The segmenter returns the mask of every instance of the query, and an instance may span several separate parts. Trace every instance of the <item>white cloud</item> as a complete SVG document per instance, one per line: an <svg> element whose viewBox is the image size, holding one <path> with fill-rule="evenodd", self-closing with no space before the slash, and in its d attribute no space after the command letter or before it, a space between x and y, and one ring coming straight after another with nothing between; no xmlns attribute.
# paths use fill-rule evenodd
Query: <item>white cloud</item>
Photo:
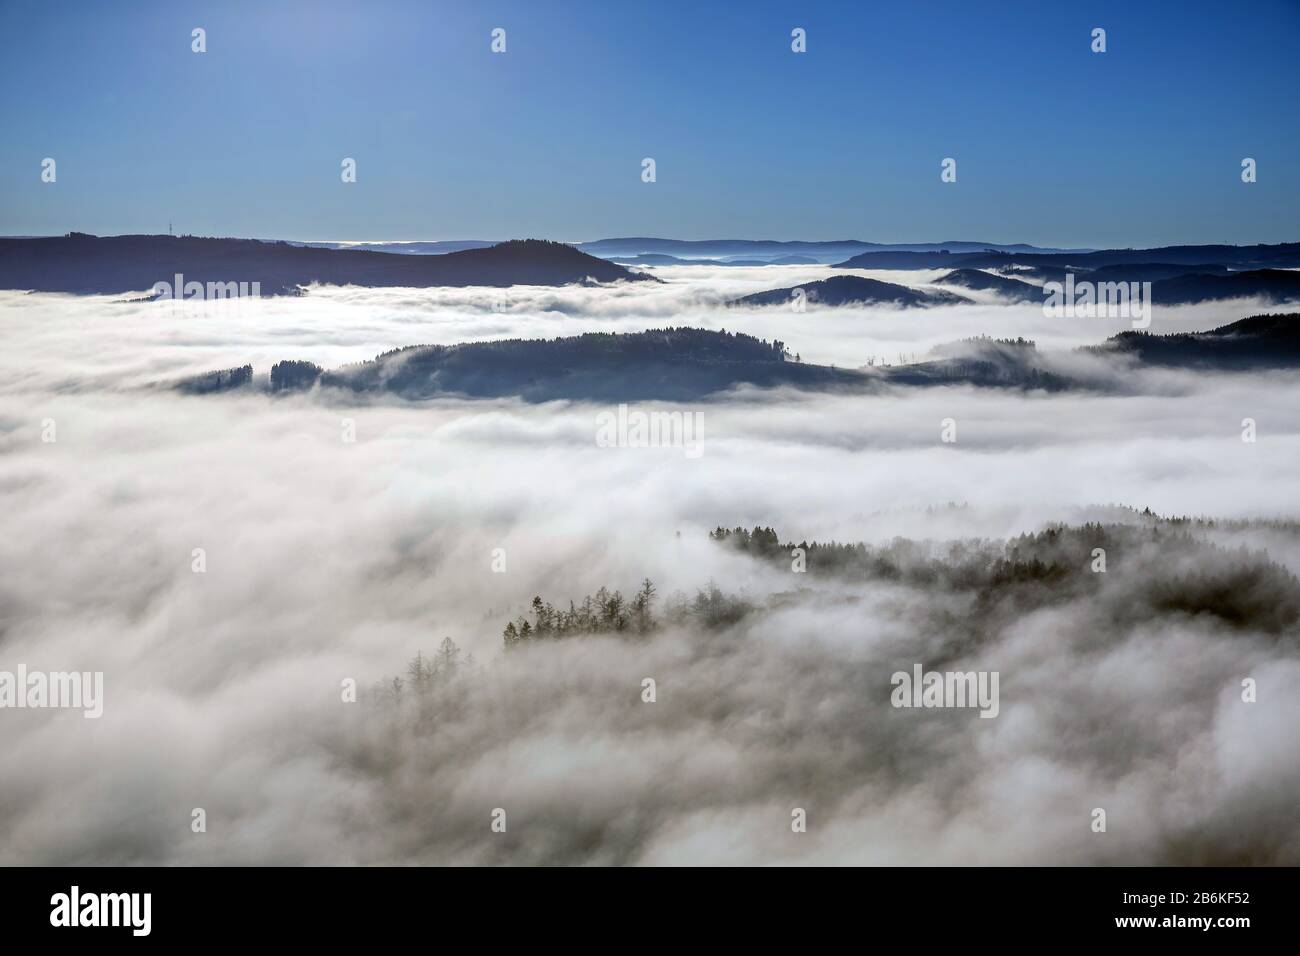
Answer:
<svg viewBox="0 0 1300 956"><path fill-rule="evenodd" d="M874 697L878 675L931 640L912 616L940 606L943 596L829 583L711 649L687 633L642 645L570 642L498 662L479 691L496 705L447 711L435 729L393 736L338 700L343 676L369 684L448 636L486 662L499 659L500 627L537 592L559 603L606 585L630 590L647 575L666 593L715 581L759 599L791 589L790 576L715 548L703 535L714 524L773 524L785 538L1000 537L1097 514L1108 503L1220 516L1293 515L1300 382L1292 375L1237 377L1145 373L1129 395L1047 395L946 388L853 397L743 391L704 403L705 456L688 460L677 450L596 448L595 405L447 399L417 404L253 395L192 398L142 386L213 368L299 357L332 367L402 345L694 324L781 338L809 359L849 366L977 333L1032 337L1055 348L1096 341L1119 327L1045 319L1036 307L973 306L930 310L738 311L693 305L706 289L741 294L826 274L815 267L677 268L664 286L508 290L504 311L492 311L497 290L326 290L193 316L99 298L0 294L7 345L0 357L0 665L105 671L105 718L96 722L53 711L0 711L0 812L11 835L0 847L0 863L509 861L486 827L492 806L510 806L515 859L618 862L1148 862L1171 846L1210 857L1269 838L1292 863L1300 850L1278 804L1298 766L1285 705L1233 706L1233 684L1247 667L1270 696L1294 682L1295 646L1221 634L1206 624L1157 623L1089 655L1066 638L1090 619L1083 608L1023 618L981 651L1007 674L999 720L904 725ZM1116 747L1088 736L1118 698L1152 763L1127 773ZM1179 310L1169 328L1218 326L1245 315L1218 307ZM1300 551L1290 534L1248 538L1299 571ZM1116 840L1090 840L1087 811L1111 806ZM789 809L815 797L806 841L789 834ZM639 680L659 676L660 703L639 704ZM191 807L209 810L209 834L189 833ZM958 419L958 444L939 443L942 418ZM1259 421L1259 442L1240 442L1242 417ZM190 572L193 547L207 549L207 573ZM491 550L506 549L508 573L491 573ZM357 442L340 440L342 416L356 419ZM41 443L42 420L55 419L58 442Z"/></svg>

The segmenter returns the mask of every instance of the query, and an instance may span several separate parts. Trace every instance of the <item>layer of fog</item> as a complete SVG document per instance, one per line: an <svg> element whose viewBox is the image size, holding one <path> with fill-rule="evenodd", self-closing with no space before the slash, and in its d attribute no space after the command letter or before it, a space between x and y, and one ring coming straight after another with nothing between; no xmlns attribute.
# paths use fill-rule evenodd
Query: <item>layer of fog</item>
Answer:
<svg viewBox="0 0 1300 956"><path fill-rule="evenodd" d="M595 406L504 401L342 404L332 397L182 396L135 387L204 369L294 357L335 365L406 344L697 324L779 337L811 359L855 365L898 344L907 352L966 334L1026 335L1057 322L1064 344L1101 338L1028 307L826 313L673 311L674 284L649 289L513 290L496 312L489 292L337 289L174 317L164 307L57 296L0 296L6 347L0 360L0 669L103 670L107 697L100 721L68 711L0 711L0 862L1116 862L1300 860L1295 830L1278 805L1296 792L1296 642L1223 632L1203 621L1168 618L1127 634L1104 634L1085 610L1026 618L963 665L1003 671L1003 713L995 720L889 709L888 673L930 659L935 635L915 625L946 597L823 581L711 651L698 635L671 632L643 646L584 640L502 657L500 627L538 592L560 604L606 585L630 591L648 575L665 595L713 581L762 601L805 583L712 546L704 534L717 524L774 525L784 538L1005 537L1055 521L1107 517L1107 503L1224 517L1294 515L1300 382L1293 375L1188 377L1146 396L1038 395L946 388L864 397L745 392L702 404L705 452L595 447ZM368 705L340 702L342 678L368 686L449 635L485 667L468 701L419 731ZM1230 537L1300 570L1292 536L1255 531ZM768 269L715 269L714 281L748 291L787 283ZM1200 329L1241 316L1186 309L1177 321ZM1260 703L1240 704L1238 680L1258 679ZM809 833L790 833L790 807L809 810ZM492 808L510 812L508 835L490 833ZM642 677L659 680L660 701L640 703ZM1110 813L1110 833L1091 833L1089 811ZM1259 441L1241 442L1241 418L1257 419ZM208 833L191 833L192 808L208 811ZM940 442L940 421L957 420L957 444ZM207 572L192 573L192 548L205 549ZM356 442L343 442L342 418L355 420ZM491 570L495 548L505 551L506 573ZM1140 580L1141 565L1108 572Z"/></svg>
<svg viewBox="0 0 1300 956"><path fill-rule="evenodd" d="M519 337L557 337L592 331L632 332L665 325L726 329L784 341L803 361L849 367L922 359L935 346L976 335L1033 339L1044 352L1097 343L1134 325L1126 318L1048 318L1038 304L1004 304L988 293L955 290L977 301L970 305L901 309L888 306L824 308L812 305L802 314L785 307L727 308L723 304L747 293L804 284L844 272L817 266L673 267L652 269L662 283L622 283L609 286L401 289L312 287L305 296L241 300L142 303L121 298L36 295L0 292L0 327L16 346L0 353L1 388L143 385L164 378L251 363L261 372L281 359L306 359L328 368L366 359L393 347ZM1238 301L1163 308L1156 303L1149 332L1202 331L1272 308L1260 302ZM944 271L895 272L854 270L854 274L925 288Z"/></svg>

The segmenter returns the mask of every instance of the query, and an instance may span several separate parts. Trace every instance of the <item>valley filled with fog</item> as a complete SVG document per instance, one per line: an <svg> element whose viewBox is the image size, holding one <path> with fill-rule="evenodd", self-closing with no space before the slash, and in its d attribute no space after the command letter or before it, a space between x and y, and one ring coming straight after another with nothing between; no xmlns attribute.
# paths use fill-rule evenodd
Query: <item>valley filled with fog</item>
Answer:
<svg viewBox="0 0 1300 956"><path fill-rule="evenodd" d="M727 308L740 295L817 280L824 266L656 268L657 283L553 287L390 289L312 287L305 296L210 302L125 302L122 297L0 292L0 509L0 656L32 668L104 672L104 715L15 709L0 726L0 863L1185 863L1300 863L1300 701L1300 529L1294 478L1300 465L1300 375L1293 370L1208 373L1072 352L1132 327L1127 319L1045 318L1041 304L1008 305L978 292L975 304L920 307ZM1106 388L1058 392L954 386L882 389L871 394L741 387L686 406L646 402L644 409L701 413L700 455L675 447L600 447L595 438L603 403L450 397L418 402L341 392L178 394L173 383L210 370L299 359L335 369L399 347L670 327L719 328L781 342L803 362L847 368L921 360L936 346L980 335L1031 339L1061 367L1082 369ZM503 627L530 612L534 595L565 609L603 587L631 598L648 577L656 590L651 625L503 646ZM937 569L993 562L1018 535L1103 525L1107 570L1089 571L1091 545L1057 555L1082 579L1006 575L959 586ZM890 675L921 664L1001 673L1000 714L891 708ZM781 542L841 541L892 550L876 571L807 570L710 539L717 527L773 528ZM1155 310L1150 332L1203 331L1277 308L1240 300ZM857 273L916 287L941 273ZM415 654L443 663L435 677L407 666ZM791 832L791 809L807 810L807 833ZM207 833L191 832L192 809L205 809ZM1107 832L1089 828L1094 808L1106 809ZM504 834L489 829L497 807L510 819ZM1257 682L1258 701L1242 702L1245 678ZM1257 423L1257 441L1242 442L1244 418Z"/></svg>

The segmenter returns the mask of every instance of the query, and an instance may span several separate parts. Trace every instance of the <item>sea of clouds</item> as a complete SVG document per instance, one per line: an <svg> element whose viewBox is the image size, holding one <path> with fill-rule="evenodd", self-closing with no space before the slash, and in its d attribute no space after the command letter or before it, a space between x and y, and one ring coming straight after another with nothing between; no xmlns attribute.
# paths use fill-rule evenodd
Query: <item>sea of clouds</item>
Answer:
<svg viewBox="0 0 1300 956"><path fill-rule="evenodd" d="M181 396L162 385L214 368L305 358L330 368L405 345L697 325L781 339L806 361L858 368L976 334L1034 338L1044 350L1092 344L1128 325L1124 319L1047 319L1037 306L982 303L933 309L727 310L718 300L825 277L819 267L655 269L663 283L563 289L312 289L304 297L178 305L0 292L0 667L105 672L104 717L88 721L75 711L0 710L0 863L180 863L1299 862L1296 635L1268 636L1170 615L1119 631L1097 608L1073 607L1027 616L974 648L968 665L1003 672L1000 717L891 710L888 674L929 658L945 594L842 581L800 582L707 541L715 525L773 525L784 539L999 538L1107 514L1107 504L1225 518L1296 517L1298 375L1214 375L1108 368L1123 390L1052 395L953 387L852 396L743 389L701 404L704 452L595 446L597 405L450 399L414 404L313 394ZM643 644L592 638L501 654L501 627L537 594L564 605L604 585L630 592L648 575L664 595L715 583L768 609L732 632L710 636L674 628ZM369 688L449 636L479 665L425 713L339 699L344 678ZM1264 309L1251 302L1157 310L1151 332L1212 328ZM1262 529L1233 537L1300 572L1295 536ZM1238 701L1242 676L1258 679L1259 703ZM1150 570L1137 563L1107 571L1132 584ZM1088 829L1093 807L1108 808L1109 833ZM808 833L790 832L791 807L808 810ZM508 810L507 834L489 831L491 810ZM643 677L659 681L658 702L640 701ZM942 419L957 420L958 442L939 442ZM871 273L914 285L939 275ZM1256 419L1259 441L1241 441L1242 418ZM190 831L196 807L207 811L207 833ZM206 572L192 572L193 548L205 550Z"/></svg>

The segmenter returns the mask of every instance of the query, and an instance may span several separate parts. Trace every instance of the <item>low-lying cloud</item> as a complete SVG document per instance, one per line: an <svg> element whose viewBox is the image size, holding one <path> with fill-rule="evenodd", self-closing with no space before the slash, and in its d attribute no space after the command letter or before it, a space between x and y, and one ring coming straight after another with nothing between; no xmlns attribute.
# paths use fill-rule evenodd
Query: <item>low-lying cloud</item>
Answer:
<svg viewBox="0 0 1300 956"><path fill-rule="evenodd" d="M1037 306L977 305L927 310L731 310L692 301L796 283L824 269L679 267L658 287L490 290L322 290L188 315L100 298L0 294L7 346L0 358L0 667L105 672L103 718L53 710L0 711L0 863L282 863L405 862L808 863L1297 862L1295 711L1296 635L1272 636L1178 613L1116 625L1096 608L1069 604L1026 614L982 638L958 664L1002 672L1000 716L889 709L889 673L930 659L944 637L939 612L963 613L959 598L875 581L801 580L707 541L714 525L773 525L786 539L1005 538L1057 521L1114 520L1111 504L1222 518L1293 516L1300 379L1290 374L1214 376L1148 372L1131 395L1031 394L953 387L853 396L743 390L703 403L703 456L690 460L677 449L596 447L597 405L446 399L412 405L323 395L187 397L146 386L214 368L298 358L333 367L403 345L690 324L780 338L807 360L852 367L978 333L1037 338L1042 348L1092 343L1124 327L1123 320L1047 320ZM729 632L670 627L646 642L580 638L502 655L500 629L539 593L561 605L608 585L630 592L647 576L666 595L715 583L764 609ZM339 698L344 678L368 689L450 636L480 667L423 710ZM1300 572L1294 534L1260 529L1216 533ZM1181 309L1151 331L1209 328L1247 315L1218 306ZM1137 561L1105 572L1136 587L1152 567ZM1241 703L1240 678L1257 680L1259 702ZM1090 832L1092 808L1107 808L1109 832ZM791 833L791 808L807 809L808 833ZM658 702L641 703L642 678L658 680ZM507 809L507 834L490 832L495 807ZM957 443L940 441L942 419L956 420ZM1241 441L1242 418L1258 422L1258 441ZM191 832L191 811L206 810L207 833Z"/></svg>

